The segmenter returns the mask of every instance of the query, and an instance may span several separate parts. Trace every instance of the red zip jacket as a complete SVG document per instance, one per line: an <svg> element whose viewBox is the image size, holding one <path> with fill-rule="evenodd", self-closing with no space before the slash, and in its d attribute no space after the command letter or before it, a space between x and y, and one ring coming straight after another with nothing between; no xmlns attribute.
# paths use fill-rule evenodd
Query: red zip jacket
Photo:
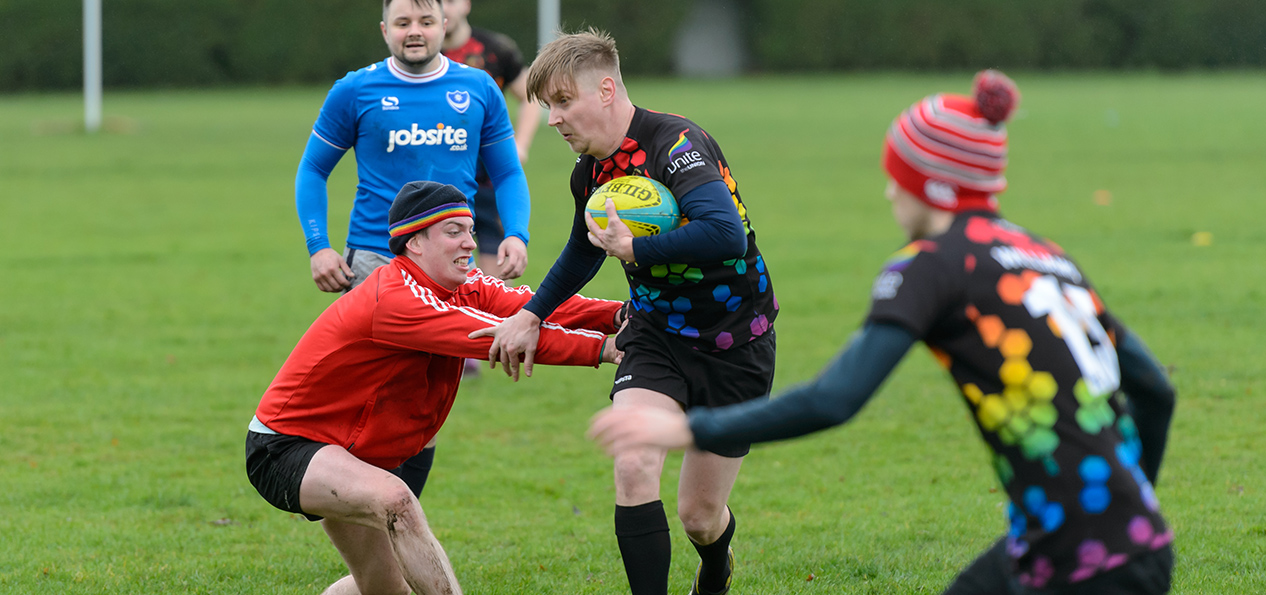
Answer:
<svg viewBox="0 0 1266 595"><path fill-rule="evenodd" d="M527 287L507 288L501 280L474 272L454 292L440 287L409 259L401 256L372 272L361 285L338 299L319 316L298 343L263 396L255 415L260 422L279 433L342 446L364 462L386 469L394 468L423 449L443 424L451 408L461 377L464 358L486 360L493 338L467 339L468 333L495 325L519 310L534 295ZM542 364L596 366L601 363L601 347L606 334L614 332L613 317L622 302L576 297L568 300L543 323L534 362Z"/></svg>

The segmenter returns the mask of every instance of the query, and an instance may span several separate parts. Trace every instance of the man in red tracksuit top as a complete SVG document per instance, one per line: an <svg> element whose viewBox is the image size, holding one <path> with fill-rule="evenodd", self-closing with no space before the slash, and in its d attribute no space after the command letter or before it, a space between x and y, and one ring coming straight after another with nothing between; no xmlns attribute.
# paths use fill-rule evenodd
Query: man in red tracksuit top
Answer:
<svg viewBox="0 0 1266 595"><path fill-rule="evenodd" d="M420 451L442 426L454 401L465 358L486 358L492 338L467 338L474 331L493 327L527 303L533 294L527 287L507 288L502 281L471 269L473 219L464 195L454 187L431 182L412 182L403 188L390 209L390 247L397 257L375 271L359 286L333 303L309 328L266 391L250 425L246 445L247 475L262 497L278 508L320 521L352 572L326 592L461 593L450 563L428 526L418 501L403 481L389 471ZM619 358L607 334L617 330L622 302L576 297L565 302L542 326L536 361L547 364L596 366Z"/></svg>

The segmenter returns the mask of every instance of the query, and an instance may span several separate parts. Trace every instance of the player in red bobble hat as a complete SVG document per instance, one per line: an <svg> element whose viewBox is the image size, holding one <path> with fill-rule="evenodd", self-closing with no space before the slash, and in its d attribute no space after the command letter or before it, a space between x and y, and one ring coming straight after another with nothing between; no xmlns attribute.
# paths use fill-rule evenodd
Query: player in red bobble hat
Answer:
<svg viewBox="0 0 1266 595"><path fill-rule="evenodd" d="M783 440L841 424L855 415L916 341L923 341L955 381L990 452L993 466L1010 500L1008 533L958 576L944 593L952 595L1159 594L1169 591L1173 563L1172 534L1161 515L1154 489L1176 396L1164 372L1139 337L1110 313L1083 272L1059 246L1006 220L997 213L996 194L1006 188L1007 131L1004 124L1020 100L1015 84L999 71L985 71L976 76L973 97L940 93L923 99L898 116L886 137L883 164L890 177L887 192L897 222L913 241L888 259L873 285L871 309L861 330L818 378L775 398L685 414L632 407L605 411L595 418L591 434L611 452L641 447L714 449L731 444Z"/></svg>

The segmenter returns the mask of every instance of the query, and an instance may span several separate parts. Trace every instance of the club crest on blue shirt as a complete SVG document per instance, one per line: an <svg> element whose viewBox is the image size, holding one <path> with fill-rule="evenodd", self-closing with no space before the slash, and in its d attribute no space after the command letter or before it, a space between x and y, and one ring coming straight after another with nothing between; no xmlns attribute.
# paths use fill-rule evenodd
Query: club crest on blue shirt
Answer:
<svg viewBox="0 0 1266 595"><path fill-rule="evenodd" d="M470 106L470 97L469 92L463 91L447 91L446 98L449 105L460 114L464 114Z"/></svg>

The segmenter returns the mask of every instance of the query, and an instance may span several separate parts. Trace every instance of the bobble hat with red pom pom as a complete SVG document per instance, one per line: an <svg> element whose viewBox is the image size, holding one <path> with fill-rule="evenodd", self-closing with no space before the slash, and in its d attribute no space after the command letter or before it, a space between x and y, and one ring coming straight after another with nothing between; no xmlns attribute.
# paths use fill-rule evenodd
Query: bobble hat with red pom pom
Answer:
<svg viewBox="0 0 1266 595"><path fill-rule="evenodd" d="M1004 124L1019 103L1020 95L1014 82L998 70L984 70L973 79L973 97L951 94L939 94L927 97L903 112L895 119L886 136L883 165L893 180L904 189L932 207L951 212L998 209L995 195L1005 190L1007 183L1003 173L1007 163L1007 132Z"/></svg>

